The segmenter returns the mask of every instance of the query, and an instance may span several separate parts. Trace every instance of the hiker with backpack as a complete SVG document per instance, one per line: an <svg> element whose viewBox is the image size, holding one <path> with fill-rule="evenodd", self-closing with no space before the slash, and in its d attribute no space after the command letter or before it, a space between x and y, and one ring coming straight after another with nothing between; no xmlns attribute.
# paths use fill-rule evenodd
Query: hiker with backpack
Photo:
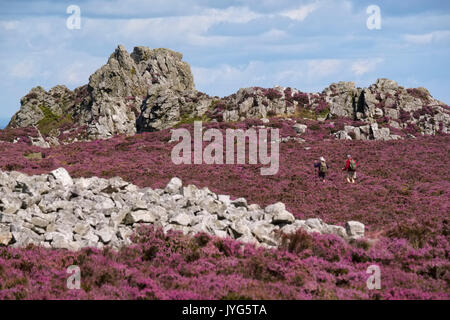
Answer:
<svg viewBox="0 0 450 320"><path fill-rule="evenodd" d="M324 182L325 182L325 178L328 171L329 167L324 158L325 157L320 157L319 162L315 163L313 167L318 168L318 177Z"/></svg>
<svg viewBox="0 0 450 320"><path fill-rule="evenodd" d="M357 166L356 161L352 159L351 155L349 155L348 154L345 168L342 169L342 171L347 171L347 181L350 183L355 183Z"/></svg>

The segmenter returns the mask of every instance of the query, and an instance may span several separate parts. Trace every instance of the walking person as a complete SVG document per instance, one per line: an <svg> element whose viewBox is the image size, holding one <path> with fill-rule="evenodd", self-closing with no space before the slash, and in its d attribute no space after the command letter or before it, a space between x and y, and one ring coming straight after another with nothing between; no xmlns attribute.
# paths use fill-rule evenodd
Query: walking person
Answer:
<svg viewBox="0 0 450 320"><path fill-rule="evenodd" d="M318 177L324 182L325 182L325 178L328 172L329 167L324 158L325 157L320 157L319 162L315 163L313 167L318 168Z"/></svg>
<svg viewBox="0 0 450 320"><path fill-rule="evenodd" d="M347 181L350 183L355 183L356 176L357 164L355 160L353 160L351 155L349 155L348 154L346 163L345 168L342 169L342 171L347 171Z"/></svg>

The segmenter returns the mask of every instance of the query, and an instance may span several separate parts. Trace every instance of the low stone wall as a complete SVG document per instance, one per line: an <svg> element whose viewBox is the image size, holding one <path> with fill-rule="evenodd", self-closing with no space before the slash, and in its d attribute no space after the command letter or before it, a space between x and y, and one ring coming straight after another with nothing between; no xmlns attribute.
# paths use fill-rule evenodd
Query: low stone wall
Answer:
<svg viewBox="0 0 450 320"><path fill-rule="evenodd" d="M263 209L258 204L249 204L242 198L231 200L229 195L217 195L206 188L200 189L193 185L183 186L180 179L172 178L165 189L138 188L119 177L104 179L95 177L72 179L64 168L59 168L49 174L30 176L17 172L0 172L0 245L23 247L31 243L50 248L63 248L75 250L85 247L101 247L108 245L117 248L131 243L130 238L136 228L144 224L149 224L163 228L166 232L172 229L179 230L187 234L194 234L203 232L220 237L230 237L246 243L253 243L267 247L277 247L280 243L280 233L292 233L301 228L309 232L317 232L337 235L347 240L364 237L364 225L354 221L347 222L345 227L326 224L320 219L297 220L285 207L281 202L270 205Z"/></svg>

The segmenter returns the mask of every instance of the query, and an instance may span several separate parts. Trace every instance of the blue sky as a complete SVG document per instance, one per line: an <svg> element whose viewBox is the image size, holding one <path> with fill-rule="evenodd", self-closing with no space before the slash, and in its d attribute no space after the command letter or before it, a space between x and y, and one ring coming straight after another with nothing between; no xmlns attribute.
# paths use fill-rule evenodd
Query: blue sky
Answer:
<svg viewBox="0 0 450 320"><path fill-rule="evenodd" d="M123 44L130 52L134 46L144 45L153 48L166 47L183 53L185 61L190 62L197 89L212 95L224 96L232 93L242 87L255 86L271 87L275 85L290 86L309 92L317 92L335 81L355 81L357 86L367 86L381 77L393 79L405 87L427 87L436 98L449 104L450 0L409 1L293 0L152 0L146 1L130 0L98 1L90 0L50 1L0 0L0 119L9 119L20 106L20 99L34 86L41 85L47 90L58 84L63 84L72 89L88 82L89 75L105 63L118 44ZM66 28L67 8L72 3L81 8L81 28L73 30ZM378 5L381 11L381 30L368 30L366 23L369 15L366 11L369 5Z"/></svg>

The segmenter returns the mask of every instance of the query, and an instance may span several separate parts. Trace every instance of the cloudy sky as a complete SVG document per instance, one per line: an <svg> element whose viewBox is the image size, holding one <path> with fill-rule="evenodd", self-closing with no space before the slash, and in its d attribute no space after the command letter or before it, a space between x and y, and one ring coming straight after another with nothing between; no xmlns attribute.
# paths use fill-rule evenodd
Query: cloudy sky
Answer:
<svg viewBox="0 0 450 320"><path fill-rule="evenodd" d="M122 44L130 51L136 46L144 45L152 48L165 47L184 53L184 60L191 64L197 89L212 95L225 96L242 87L257 86L271 87L275 85L290 86L309 92L320 91L331 83L341 81L355 81L357 86L367 86L382 77L393 79L405 87L426 87L438 99L450 104L449 76L450 30L450 0L407 1L371 0L173 0L88 0L52 1L0 0L0 119L9 119L20 106L20 99L34 86L41 85L47 90L58 84L64 84L71 89L87 83L90 75L105 62L118 44ZM66 9L71 5L76 5L81 9L80 29L69 29L66 22L71 15ZM381 28L367 28L374 25L373 12L367 9L374 4L380 8Z"/></svg>

